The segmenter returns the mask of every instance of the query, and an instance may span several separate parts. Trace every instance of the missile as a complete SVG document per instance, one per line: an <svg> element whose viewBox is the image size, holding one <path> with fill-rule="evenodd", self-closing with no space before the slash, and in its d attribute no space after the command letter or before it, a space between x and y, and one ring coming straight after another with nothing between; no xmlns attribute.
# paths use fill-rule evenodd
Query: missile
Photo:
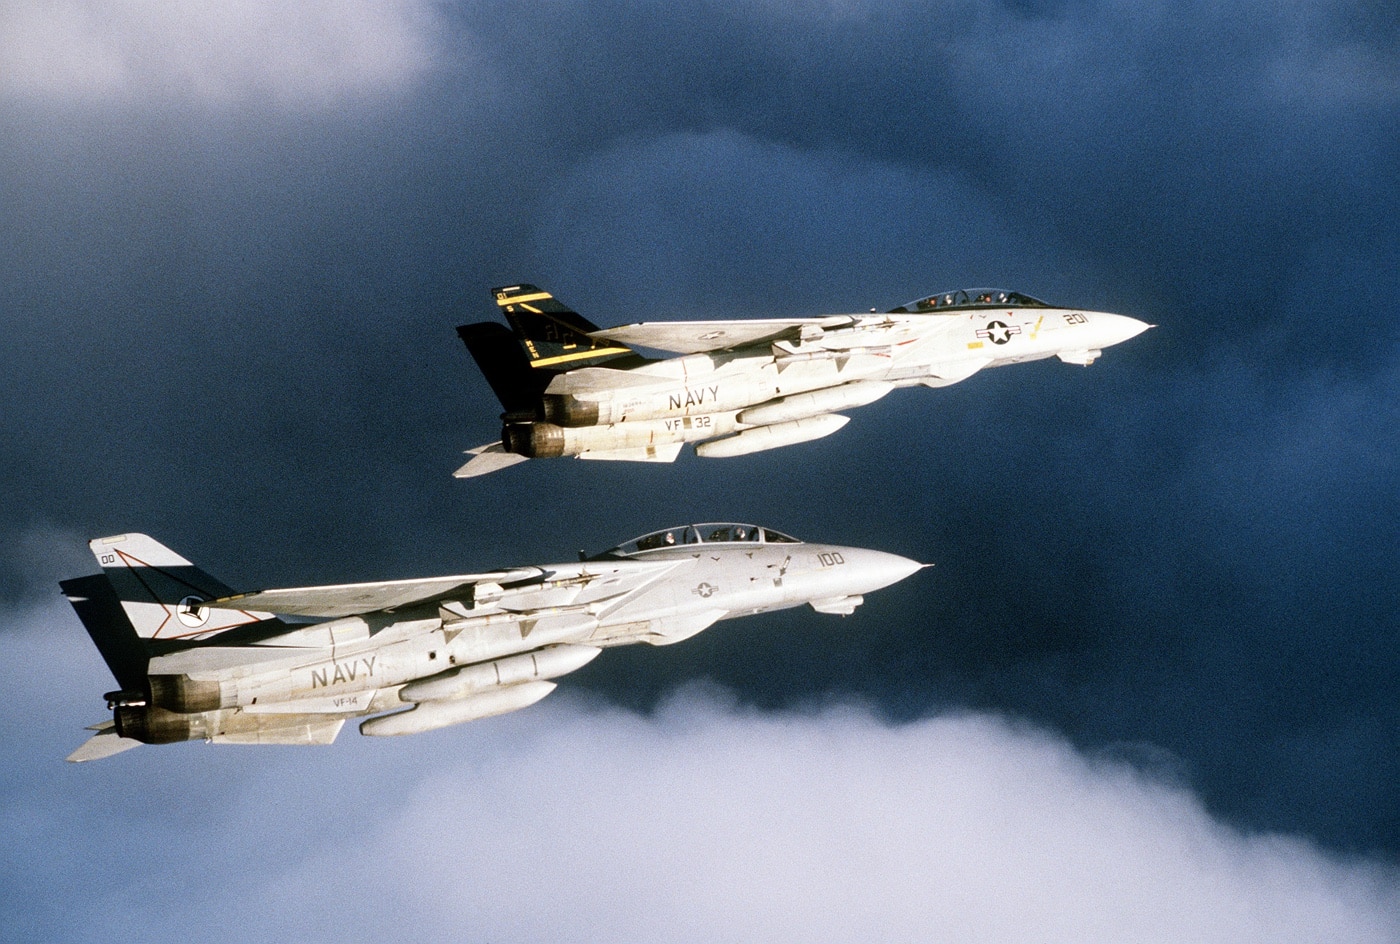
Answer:
<svg viewBox="0 0 1400 944"><path fill-rule="evenodd" d="M408 710L369 719L360 725L360 734L368 736L394 736L418 733L469 721L506 713L529 706L543 698L556 688L556 683L539 680L490 690L458 699L438 701L425 701Z"/></svg>
<svg viewBox="0 0 1400 944"><path fill-rule="evenodd" d="M529 681L556 678L580 668L601 653L600 647L564 644L550 646L492 661L463 667L408 683L399 692L400 699L406 702L417 702L459 699L493 689Z"/></svg>
<svg viewBox="0 0 1400 944"><path fill-rule="evenodd" d="M699 443L696 447L696 454L702 457L731 457L816 439L835 433L849 421L848 417L837 414L823 414L745 430L731 437Z"/></svg>
<svg viewBox="0 0 1400 944"><path fill-rule="evenodd" d="M881 398L894 389L893 384L881 381L857 381L834 387L790 396L743 410L737 417L740 423L756 426L765 426L869 404Z"/></svg>

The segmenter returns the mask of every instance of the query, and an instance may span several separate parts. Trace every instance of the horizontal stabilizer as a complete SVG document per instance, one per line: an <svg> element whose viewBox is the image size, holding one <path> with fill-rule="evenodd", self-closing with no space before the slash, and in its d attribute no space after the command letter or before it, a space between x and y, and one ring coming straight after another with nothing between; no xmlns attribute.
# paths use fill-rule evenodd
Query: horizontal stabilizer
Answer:
<svg viewBox="0 0 1400 944"><path fill-rule="evenodd" d="M466 452L474 457L452 474L457 478L466 478L479 476L526 461L529 457L505 451L500 441L486 445L477 447Z"/></svg>
<svg viewBox="0 0 1400 944"><path fill-rule="evenodd" d="M106 758L133 748L141 746L141 741L121 737L117 734L114 727L109 726L97 733L66 758L67 762L80 763Z"/></svg>

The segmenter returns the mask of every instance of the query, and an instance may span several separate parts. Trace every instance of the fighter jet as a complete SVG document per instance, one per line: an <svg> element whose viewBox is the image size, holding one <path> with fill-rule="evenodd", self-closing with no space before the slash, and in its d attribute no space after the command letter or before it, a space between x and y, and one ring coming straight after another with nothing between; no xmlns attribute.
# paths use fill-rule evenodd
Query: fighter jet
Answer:
<svg viewBox="0 0 1400 944"><path fill-rule="evenodd" d="M113 717L91 727L96 733L67 759L76 762L99 759L135 746L195 740L243 744L323 744L332 742L347 719L365 716L359 732L374 737L418 733L527 707L553 691L554 679L586 665L605 648L640 643L665 646L693 636L720 620L807 604L820 613L851 614L867 593L900 581L925 565L887 552L807 543L768 528L738 523L708 523L665 528L572 563L522 566L471 575L237 592L147 535L126 533L89 542L104 572L60 583L120 686L105 696Z"/></svg>
<svg viewBox="0 0 1400 944"><path fill-rule="evenodd" d="M522 284L493 289L495 300L512 329L493 321L460 326L458 332L504 407L501 440L468 451L473 457L454 474L470 478L529 459L574 456L585 459L672 462L688 441L702 457L736 456L825 437L844 427L849 418L837 412L875 402L900 386L945 387L986 368L1054 357L1071 364L1089 365L1108 347L1134 337L1152 325L1124 315L1055 306L1023 294L996 289L961 290L928 296L885 312L767 320L648 322L602 330L537 286ZM637 354L633 346L682 355L657 360Z"/></svg>

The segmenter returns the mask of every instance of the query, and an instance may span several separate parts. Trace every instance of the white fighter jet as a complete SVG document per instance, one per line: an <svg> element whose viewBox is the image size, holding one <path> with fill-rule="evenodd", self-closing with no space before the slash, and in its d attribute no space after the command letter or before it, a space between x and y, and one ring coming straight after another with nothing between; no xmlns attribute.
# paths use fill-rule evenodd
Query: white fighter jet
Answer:
<svg viewBox="0 0 1400 944"><path fill-rule="evenodd" d="M332 742L348 718L374 715L359 725L362 735L407 735L520 709L550 694L556 678L584 666L604 648L639 643L666 645L691 637L719 620L807 604L821 613L851 614L865 594L901 580L925 565L886 552L803 542L767 528L737 523L708 523L660 530L580 561L443 577L237 593L146 534L125 534L89 542L104 572L60 583L121 687L105 696L114 718L91 727L97 733L67 759L78 762L105 757L134 746L201 739L213 743L322 744Z"/></svg>
<svg viewBox="0 0 1400 944"><path fill-rule="evenodd" d="M768 320L651 322L602 330L533 284L494 288L495 300L514 331L495 321L461 326L457 330L503 405L501 441L468 450L473 457L454 474L471 478L531 458L571 456L587 459L671 462L688 441L702 457L734 456L816 439L837 432L849 419L838 412L874 402L898 387L951 385L985 368L1054 357L1071 364L1088 365L1107 347L1126 341L1153 326L1123 315L1054 306L1022 294L995 289L962 290L929 296L886 312ZM632 345L682 355L656 360L635 353Z"/></svg>

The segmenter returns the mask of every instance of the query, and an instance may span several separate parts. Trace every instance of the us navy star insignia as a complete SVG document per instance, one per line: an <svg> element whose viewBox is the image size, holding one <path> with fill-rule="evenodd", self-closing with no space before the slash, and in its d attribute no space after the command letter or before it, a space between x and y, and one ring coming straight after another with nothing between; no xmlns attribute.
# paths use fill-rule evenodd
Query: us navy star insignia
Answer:
<svg viewBox="0 0 1400 944"><path fill-rule="evenodd" d="M999 345L1008 343L1012 335L1020 334L1022 330L1019 326L1006 324L997 320L990 321L986 328L977 330L976 334L980 338L988 339Z"/></svg>

